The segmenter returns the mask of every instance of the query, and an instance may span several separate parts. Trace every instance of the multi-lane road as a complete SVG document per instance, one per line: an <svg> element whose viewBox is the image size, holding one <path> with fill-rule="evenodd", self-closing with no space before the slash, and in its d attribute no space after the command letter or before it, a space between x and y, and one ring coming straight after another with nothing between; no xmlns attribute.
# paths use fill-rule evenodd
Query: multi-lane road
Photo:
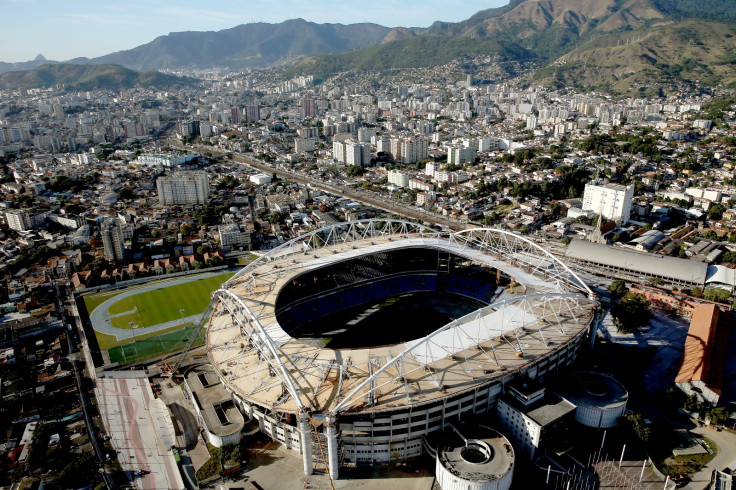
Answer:
<svg viewBox="0 0 736 490"><path fill-rule="evenodd" d="M280 168L273 167L247 154L231 152L210 147L195 145L194 148L200 151L206 151L219 156L232 153L232 159L237 162L244 163L253 168L267 174L272 174L334 194L344 196L383 210L423 221L429 223L448 227L453 230L461 230L466 228L466 223L444 217L413 206L403 205L389 201L386 197L369 191L358 190L352 187L329 183L305 175ZM185 150L191 148L173 140L167 140L167 145Z"/></svg>

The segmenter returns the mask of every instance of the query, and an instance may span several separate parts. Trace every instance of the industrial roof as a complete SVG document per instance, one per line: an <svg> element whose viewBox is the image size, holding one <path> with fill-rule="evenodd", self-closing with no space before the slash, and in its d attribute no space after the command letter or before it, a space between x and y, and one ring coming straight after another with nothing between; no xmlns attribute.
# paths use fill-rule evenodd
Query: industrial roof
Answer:
<svg viewBox="0 0 736 490"><path fill-rule="evenodd" d="M730 286L731 288L736 287L736 269L732 269L725 266L717 265L712 265L707 267L707 274L706 283L709 284Z"/></svg>
<svg viewBox="0 0 736 490"><path fill-rule="evenodd" d="M567 248L565 255L567 259L580 260L618 268L633 270L645 275L659 276L681 281L701 284L705 284L708 267L706 264L684 259L655 254L639 252L619 247L604 245L577 239L571 241Z"/></svg>
<svg viewBox="0 0 736 490"><path fill-rule="evenodd" d="M558 393L577 406L584 405L607 409L615 408L626 404L628 400L628 393L624 386L611 376L599 373L586 371L579 371L566 375L560 379L556 388Z"/></svg>

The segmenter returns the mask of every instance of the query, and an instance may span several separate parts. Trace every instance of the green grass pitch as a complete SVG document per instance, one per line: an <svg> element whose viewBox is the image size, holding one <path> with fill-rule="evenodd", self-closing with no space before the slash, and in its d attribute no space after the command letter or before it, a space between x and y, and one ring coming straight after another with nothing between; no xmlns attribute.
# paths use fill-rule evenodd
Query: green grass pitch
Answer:
<svg viewBox="0 0 736 490"><path fill-rule="evenodd" d="M170 286L163 284L155 290L143 292L120 300L109 308L109 315L115 315L130 312L111 319L112 325L117 328L130 329L130 321L142 328L180 319L182 315L179 310L185 309L183 314L185 317L198 314L205 311L210 301L211 293L232 276L232 274L221 274L214 276L200 279L182 284Z"/></svg>
<svg viewBox="0 0 736 490"><path fill-rule="evenodd" d="M127 364L132 362L155 357L159 357L166 353L180 350L184 348L189 338L195 331L197 327L190 327L185 329L156 336L151 337L131 343L110 348L108 352L111 363ZM194 346L201 345L204 341L204 337L205 329L201 328L199 334L199 338L195 341Z"/></svg>

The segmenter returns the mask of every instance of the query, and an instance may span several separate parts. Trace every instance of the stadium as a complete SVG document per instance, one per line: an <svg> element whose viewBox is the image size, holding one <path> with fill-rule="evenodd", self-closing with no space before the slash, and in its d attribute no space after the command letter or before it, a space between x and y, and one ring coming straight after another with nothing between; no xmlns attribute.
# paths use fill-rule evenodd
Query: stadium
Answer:
<svg viewBox="0 0 736 490"><path fill-rule="evenodd" d="M366 220L335 224L301 236L273 250L244 268L214 293L208 311L206 351L213 368L247 419L257 422L264 433L302 454L305 474L311 474L315 463L327 463L331 477L338 478L340 466L405 460L431 450L426 436L471 416L492 411L505 383L522 376L538 379L571 363L580 351L594 317L596 304L593 293L569 268L538 245L522 237L497 229L470 229L453 233L399 220Z"/></svg>

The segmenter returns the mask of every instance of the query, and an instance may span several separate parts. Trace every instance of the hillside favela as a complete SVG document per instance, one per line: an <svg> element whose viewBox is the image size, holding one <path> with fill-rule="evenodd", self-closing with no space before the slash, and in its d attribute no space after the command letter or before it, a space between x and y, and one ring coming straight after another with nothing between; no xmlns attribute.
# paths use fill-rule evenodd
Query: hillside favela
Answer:
<svg viewBox="0 0 736 490"><path fill-rule="evenodd" d="M384 1L360 6L327 0L270 2L113 2L28 0L0 2L0 254L0 489L267 489L466 490L731 489L736 469L736 4L731 0L552 0Z"/></svg>

